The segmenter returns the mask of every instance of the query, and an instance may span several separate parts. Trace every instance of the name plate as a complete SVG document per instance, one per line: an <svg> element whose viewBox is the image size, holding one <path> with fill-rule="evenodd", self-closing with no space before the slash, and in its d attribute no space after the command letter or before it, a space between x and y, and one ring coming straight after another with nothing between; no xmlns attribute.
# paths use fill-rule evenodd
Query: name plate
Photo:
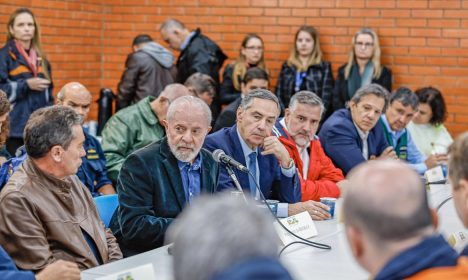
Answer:
<svg viewBox="0 0 468 280"><path fill-rule="evenodd" d="M445 178L443 172L443 170L441 166L437 166L433 168L426 171L425 174L426 179L428 183L434 183L441 182L445 182Z"/></svg>
<svg viewBox="0 0 468 280"><path fill-rule="evenodd" d="M102 277L96 278L94 279L97 280L155 280L153 265L150 263L141 266L135 267L131 269L123 271L110 275Z"/></svg>
<svg viewBox="0 0 468 280"><path fill-rule="evenodd" d="M302 238L307 239L312 237L317 236L318 233L314 223L310 215L307 211L305 211L298 214L291 216L287 218L280 219L281 223L288 229L295 234ZM297 241L297 238L292 235L288 232L283 229L276 221L274 225L279 236L284 245L285 245L294 241Z"/></svg>

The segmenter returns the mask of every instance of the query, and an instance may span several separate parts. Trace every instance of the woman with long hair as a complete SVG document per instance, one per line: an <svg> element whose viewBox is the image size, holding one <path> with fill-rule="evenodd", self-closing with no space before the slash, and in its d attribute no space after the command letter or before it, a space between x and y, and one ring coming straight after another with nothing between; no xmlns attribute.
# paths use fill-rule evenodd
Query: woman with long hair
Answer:
<svg viewBox="0 0 468 280"><path fill-rule="evenodd" d="M247 70L252 67L257 67L267 71L265 66L264 57L264 44L262 38L258 35L254 33L249 33L244 38L241 44L240 52L239 56L235 62L228 65L226 67L223 74L223 81L220 90L220 99L222 104L226 105L232 102L241 96L241 83Z"/></svg>
<svg viewBox="0 0 468 280"><path fill-rule="evenodd" d="M53 104L52 85L50 71L50 67L42 48L40 38L40 29L32 11L26 8L20 8L15 11L11 15L7 23L7 41L4 47L0 49L0 89L6 93L9 100L13 106L10 116L10 120L14 124L11 128L9 137L6 144L9 152L13 155L17 148L23 145L23 129L31 113L40 108Z"/></svg>
<svg viewBox="0 0 468 280"><path fill-rule="evenodd" d="M287 108L291 97L297 92L305 90L315 92L323 101L326 109L328 109L333 89L333 77L330 63L323 60L323 56L321 51L318 31L314 27L308 26L301 26L295 34L294 46L288 59L282 66L277 83L276 94L280 99L284 107Z"/></svg>
<svg viewBox="0 0 468 280"><path fill-rule="evenodd" d="M351 47L348 58L348 62L339 68L332 100L332 109L329 113L345 107L347 103L359 88L372 83L376 83L382 86L391 92L392 82L392 75L391 70L381 64L381 51L377 34L371 29L367 28L363 28L356 33L353 38Z"/></svg>

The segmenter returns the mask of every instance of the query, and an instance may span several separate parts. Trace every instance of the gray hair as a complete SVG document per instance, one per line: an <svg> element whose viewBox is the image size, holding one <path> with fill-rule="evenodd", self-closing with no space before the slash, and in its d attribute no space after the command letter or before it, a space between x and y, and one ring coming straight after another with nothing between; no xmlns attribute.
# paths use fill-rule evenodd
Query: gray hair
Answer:
<svg viewBox="0 0 468 280"><path fill-rule="evenodd" d="M251 198L247 198L247 203L241 199L236 199L225 193L207 197L201 197L185 210L169 229L166 236L170 242L174 242L173 253L174 260L173 265L174 276L176 280L202 280L209 279L229 266L249 258L260 257L276 257L277 253L278 238L273 227L273 218L267 209L259 208Z"/></svg>
<svg viewBox="0 0 468 280"><path fill-rule="evenodd" d="M351 101L357 104L360 102L363 97L370 95L374 95L385 100L383 111L381 112L383 113L385 112L387 108L389 103L389 99L388 98L389 94L388 90L381 86L381 85L377 84L373 83L375 84L371 84L364 86L357 90L353 97L352 96Z"/></svg>
<svg viewBox="0 0 468 280"><path fill-rule="evenodd" d="M186 28L184 24L180 21L176 19L168 19L162 23L159 30L162 31L162 30L166 30L170 28L184 29Z"/></svg>
<svg viewBox="0 0 468 280"><path fill-rule="evenodd" d="M417 95L410 89L406 87L400 87L397 89L390 95L389 102L391 105L394 101L398 101L401 102L404 107L411 106L412 110L417 110L419 106L419 99Z"/></svg>
<svg viewBox="0 0 468 280"><path fill-rule="evenodd" d="M212 121L212 114L210 109L208 105L204 101L197 97L191 96L183 96L174 100L170 105L167 112L166 119L169 123L181 106L190 106L190 110L197 111L201 111L205 117L208 126L210 126Z"/></svg>
<svg viewBox="0 0 468 280"><path fill-rule="evenodd" d="M324 104L323 103L320 97L316 94L310 91L300 91L296 93L292 96L292 97L289 104L289 109L290 111L294 111L298 103L299 104L303 104L313 106L319 106L320 108L321 116L322 116L325 110Z"/></svg>
<svg viewBox="0 0 468 280"><path fill-rule="evenodd" d="M205 74L197 72L193 74L185 81L184 86L185 86L190 89L191 88L197 96L203 94L201 93L208 92L210 95L215 96L216 94L216 84L213 78L206 74Z"/></svg>
<svg viewBox="0 0 468 280"><path fill-rule="evenodd" d="M49 152L51 148L58 145L67 150L75 136L73 133L73 127L77 125L81 125L81 118L72 108L58 105L39 109L32 114L26 124L24 132L25 146L28 156L36 159L44 157Z"/></svg>
<svg viewBox="0 0 468 280"><path fill-rule="evenodd" d="M270 91L266 89L255 89L251 91L247 94L247 95L243 97L239 107L240 108L244 111L248 109L249 109L252 104L254 99L257 98L272 101L276 103L278 110L278 116L280 112L280 106L278 98Z"/></svg>

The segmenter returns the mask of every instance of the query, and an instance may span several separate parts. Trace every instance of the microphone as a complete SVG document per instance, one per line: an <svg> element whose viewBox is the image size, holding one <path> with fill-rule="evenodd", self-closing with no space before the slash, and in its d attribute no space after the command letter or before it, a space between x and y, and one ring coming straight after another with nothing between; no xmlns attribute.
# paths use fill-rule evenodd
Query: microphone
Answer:
<svg viewBox="0 0 468 280"><path fill-rule="evenodd" d="M213 151L212 155L216 162L220 162L233 167L240 171L248 173L249 172L248 168L243 165L235 160L231 157L227 155L226 155L224 151L220 149L217 149Z"/></svg>

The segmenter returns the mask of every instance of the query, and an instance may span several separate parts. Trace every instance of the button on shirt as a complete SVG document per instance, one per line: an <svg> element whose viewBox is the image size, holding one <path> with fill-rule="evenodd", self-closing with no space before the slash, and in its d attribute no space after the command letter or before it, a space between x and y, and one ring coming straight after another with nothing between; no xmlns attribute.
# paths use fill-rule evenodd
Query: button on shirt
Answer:
<svg viewBox="0 0 468 280"><path fill-rule="evenodd" d="M183 162L178 159L178 166L181 174L182 180L183 185L185 193L186 201L190 204L194 198L200 195L201 174L201 170L202 156L200 152L192 164L187 162Z"/></svg>

